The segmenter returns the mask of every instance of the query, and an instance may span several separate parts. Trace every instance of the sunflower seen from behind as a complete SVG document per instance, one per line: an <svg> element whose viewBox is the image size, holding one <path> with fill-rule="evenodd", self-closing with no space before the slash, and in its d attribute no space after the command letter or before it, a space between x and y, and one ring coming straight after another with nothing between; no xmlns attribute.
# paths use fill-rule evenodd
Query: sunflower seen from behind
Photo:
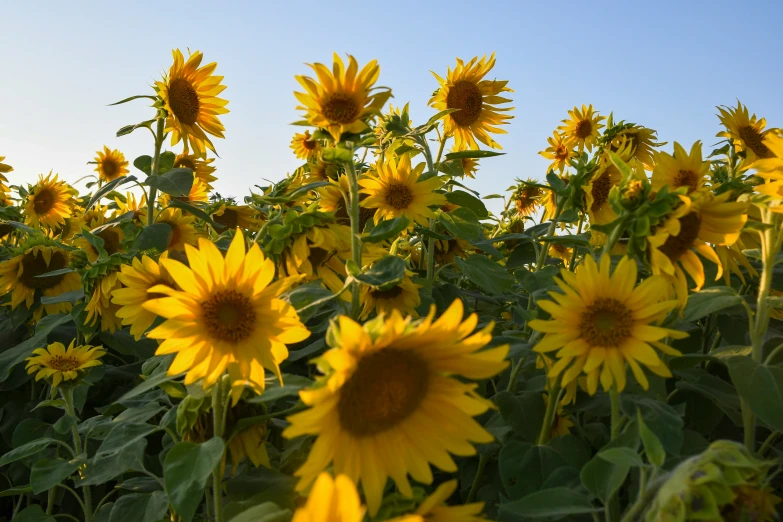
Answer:
<svg viewBox="0 0 783 522"><path fill-rule="evenodd" d="M57 174L52 178L51 172L45 177L41 174L37 183L30 188L23 211L25 218L25 223L33 227L54 229L64 224L67 218L71 217L75 203L74 198L74 190L64 181L60 181Z"/></svg>
<svg viewBox="0 0 783 522"><path fill-rule="evenodd" d="M162 80L155 83L155 88L167 113L165 132L171 133L171 146L175 145L182 140L189 146L197 157L205 157L207 149L217 152L208 134L220 138L224 138L224 127L218 117L229 112L226 108L228 101L217 96L227 87L221 84L224 77L213 75L218 63L214 62L199 68L204 55L198 51L189 56L186 61L180 49L172 49L173 63L169 71Z"/></svg>
<svg viewBox="0 0 783 522"><path fill-rule="evenodd" d="M697 141L693 145L689 154L679 143L674 142L674 154L670 155L665 152L659 152L655 154L655 166L652 173L651 181L652 191L660 191L665 185L672 191L682 187L686 187L686 194L690 195L703 189L706 182L706 177L710 167L710 161L702 161L702 147L701 142Z"/></svg>
<svg viewBox="0 0 783 522"><path fill-rule="evenodd" d="M306 339L310 334L291 305L278 297L300 278L283 278L272 284L275 273L275 264L265 257L255 242L246 252L244 236L238 229L225 255L211 242L201 237L196 248L186 245L189 267L171 258L159 261L181 289L160 285L153 287L148 291L168 296L143 303L143 308L167 320L146 334L150 338L162 340L156 355L177 354L168 370L170 375L186 372L185 382L187 386L201 380L203 389L209 389L226 371L232 384L232 397L235 404L246 385L260 395L265 388L265 368L282 380L279 364L288 357L287 345Z"/></svg>
<svg viewBox="0 0 783 522"><path fill-rule="evenodd" d="M50 343L46 348L38 348L32 351L33 355L25 359L27 363L26 367L28 375L35 373L36 382L42 379L51 379L51 384L54 389L64 382L76 380L85 369L101 365L100 358L106 353L102 346L93 346L89 345L75 346L76 340L72 340L67 349L61 342Z"/></svg>
<svg viewBox="0 0 783 522"><path fill-rule="evenodd" d="M560 126L557 130L565 134L567 142L571 147L576 148L580 154L585 150L592 151L593 146L597 144L600 129L604 126L601 122L606 118L595 112L592 105L588 106L582 105L581 111L576 105L573 110L569 111L569 119L563 121L564 125Z"/></svg>
<svg viewBox="0 0 783 522"><path fill-rule="evenodd" d="M574 272L563 270L555 281L561 292L549 292L552 300L538 300L537 305L551 316L548 320L538 319L527 322L531 329L545 334L533 349L538 353L547 354L554 352L556 362L548 371L548 378L560 378L561 386L565 388L582 374L586 375L586 391L591 395L596 393L599 382L606 392L614 386L621 392L626 386L626 363L630 368L635 378L645 390L650 386L642 366L661 377L671 377L671 373L656 350L671 355L679 355L678 351L661 342L668 337L678 339L687 337L687 333L655 326L677 307L676 300L668 300L668 286L660 277L650 277L637 285L637 268L635 262L625 256L610 274L610 256L603 256L599 266L589 254Z"/></svg>
<svg viewBox="0 0 783 522"><path fill-rule="evenodd" d="M629 157L623 159L627 162L630 158L634 158L640 162L645 170L653 170L655 163L655 148L666 144L666 142L657 142L657 131L642 126L634 125L617 133L608 145L608 149L614 152L625 152Z"/></svg>
<svg viewBox="0 0 783 522"><path fill-rule="evenodd" d="M371 516L378 513L387 479L391 477L400 493L410 498L413 493L408 475L418 482L429 484L433 479L430 463L449 474L458 470L450 455L475 456L475 444L491 442L494 437L472 418L488 410L492 404L476 393L477 385L464 380L491 378L507 367L508 345L482 350L491 339L492 323L474 333L479 318L473 313L463 320L463 304L458 298L439 319L434 320L434 305L428 316L414 323L393 310L388 316L380 316L363 326L342 315L327 338L333 341L332 348L317 360L319 369L326 374L314 388L300 392L300 398L311 409L288 417L290 424L283 436L317 435L306 462L295 473L300 479L297 489L305 490L330 463L337 474L343 473L363 488Z"/></svg>
<svg viewBox="0 0 783 522"><path fill-rule="evenodd" d="M95 171L98 175L99 180L106 183L127 175L129 173L128 166L129 164L122 152L118 150L112 150L105 146L102 151L97 151L94 160L97 165Z"/></svg>

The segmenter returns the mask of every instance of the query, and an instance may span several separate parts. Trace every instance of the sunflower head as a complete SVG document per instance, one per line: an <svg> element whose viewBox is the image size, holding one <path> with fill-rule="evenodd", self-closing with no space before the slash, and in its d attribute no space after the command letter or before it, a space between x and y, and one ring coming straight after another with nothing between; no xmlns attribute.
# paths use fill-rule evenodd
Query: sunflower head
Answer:
<svg viewBox="0 0 783 522"><path fill-rule="evenodd" d="M515 191L512 196L518 215L522 217L526 216L530 216L539 208L543 194L541 189L536 184L535 180L530 179L526 181L522 181Z"/></svg>
<svg viewBox="0 0 783 522"><path fill-rule="evenodd" d="M670 155L665 152L659 152L655 154L655 165L651 178L652 190L658 191L665 186L669 186L671 192L683 186L686 190L686 194L690 195L703 189L710 166L710 161L702 161L702 147L701 142L697 141L693 145L689 154L679 143L674 142L674 154Z"/></svg>
<svg viewBox="0 0 783 522"><path fill-rule="evenodd" d="M194 177L188 196L171 196L165 193L161 194L158 201L161 207L166 207L170 204L172 200L178 200L192 205L201 206L209 201L209 186L198 178Z"/></svg>
<svg viewBox="0 0 783 522"><path fill-rule="evenodd" d="M611 151L619 154L626 163L632 158L638 160L643 166L645 170L653 170L655 163L655 148L665 145L666 142L657 142L657 131L641 126L628 124L624 124L619 131L613 133L606 148Z"/></svg>
<svg viewBox="0 0 783 522"><path fill-rule="evenodd" d="M212 183L218 179L214 174L216 169L212 164L215 158L203 158L196 154L191 154L188 149L187 143L182 153L176 156L173 164L173 168L186 168L192 171L195 179L206 185L207 189L212 189Z"/></svg>
<svg viewBox="0 0 783 522"><path fill-rule="evenodd" d="M318 204L320 211L333 213L336 223L343 225L350 225L350 218L346 201L350 192L348 177L341 174L337 181L331 180L329 185L316 189L319 195ZM372 220L375 213L375 209L360 206L359 213L359 230L363 232L367 223ZM360 202L367 198L367 194L361 193L359 196Z"/></svg>
<svg viewBox="0 0 783 522"><path fill-rule="evenodd" d="M207 134L223 139L225 129L217 116L230 112L225 108L229 101L217 97L226 88L221 83L224 77L213 74L217 66L215 62L199 67L204 55L198 51L190 55L186 61L180 49L173 49L173 63L169 71L162 80L155 83L155 88L161 100L160 105L166 110L166 131L172 134L171 145L176 145L181 139L193 150L196 156L205 157L207 148L215 153L215 148Z"/></svg>
<svg viewBox="0 0 783 522"><path fill-rule="evenodd" d="M552 162L547 169L549 171L557 171L562 173L569 164L571 158L575 157L576 153L569 142L566 134L554 131L552 137L546 139L550 146L538 153Z"/></svg>
<svg viewBox="0 0 783 522"><path fill-rule="evenodd" d="M118 150L111 150L105 145L103 151L96 151L97 156L94 159L97 165L94 171L98 173L99 179L104 182L109 182L128 174L129 170L127 168L129 164L126 160L124 154Z"/></svg>
<svg viewBox="0 0 783 522"><path fill-rule="evenodd" d="M122 327L122 320L117 314L121 306L112 302L112 295L122 287L118 271L109 271L94 282L92 293L90 300L85 308L87 314L85 322L87 325L94 326L99 324L101 331L108 331L112 333Z"/></svg>
<svg viewBox="0 0 783 522"><path fill-rule="evenodd" d="M66 219L71 216L75 203L73 195L75 191L64 182L58 180L58 175L53 176L51 172L45 177L39 174L39 181L30 188L24 208L25 223L35 227L53 229L63 225Z"/></svg>
<svg viewBox="0 0 783 522"><path fill-rule="evenodd" d="M133 222L138 225L143 226L147 217L147 207L146 194L143 194L139 200L136 199L136 195L127 191L124 201L117 196L115 196L114 200L120 215L132 212L133 214Z"/></svg>
<svg viewBox="0 0 783 522"><path fill-rule="evenodd" d="M195 217L191 215L186 215L179 209L170 207L160 213L156 218L156 223L164 223L170 226L172 231L167 250L185 250L185 245L194 245L197 243L198 233L194 225Z"/></svg>
<svg viewBox="0 0 783 522"><path fill-rule="evenodd" d="M765 159L772 156L772 152L764 142L765 138L770 134L776 134L779 129L764 129L767 121L763 118L757 119L755 114L751 115L746 107L738 100L736 108L723 106L718 108L719 112L718 116L726 130L718 133L717 137L727 138L733 145L736 151L744 154L748 163L758 159Z"/></svg>
<svg viewBox="0 0 783 522"><path fill-rule="evenodd" d="M222 227L217 231L221 233L226 230L234 230L238 227L242 229L253 231L258 231L263 223L263 219L259 218L259 212L252 207L245 205L240 206L223 203L211 216L213 220Z"/></svg>
<svg viewBox="0 0 783 522"><path fill-rule="evenodd" d="M390 288L374 288L367 285L362 286L360 301L363 307L359 319L366 319L373 312L379 315L388 314L393 310L398 310L401 314L418 317L416 310L420 303L419 290L421 286L414 283L412 279L413 272L407 272L400 283Z"/></svg>
<svg viewBox="0 0 783 522"><path fill-rule="evenodd" d="M591 104L588 108L583 104L581 110L575 106L573 110L568 112L570 118L563 121L564 125L558 127L558 130L565 134L567 142L570 147L575 147L581 155L584 150L591 151L593 146L597 144L599 135L599 131L604 125L600 122L606 119L594 111Z"/></svg>
<svg viewBox="0 0 783 522"><path fill-rule="evenodd" d="M783 134L779 134L770 132L764 137L763 144L769 149L770 153L766 159L758 159L748 167L756 170L759 176L763 178L767 181L783 181Z"/></svg>
<svg viewBox="0 0 783 522"><path fill-rule="evenodd" d="M28 374L36 373L36 381L43 378L49 380L54 389L63 382L70 382L76 380L85 369L103 364L100 359L105 353L102 346L94 347L90 345L76 346L74 339L67 348L61 343L57 342L50 344L45 348L38 348L32 351L33 355L25 359L27 363L26 367Z"/></svg>
<svg viewBox="0 0 783 522"><path fill-rule="evenodd" d="M290 147L294 152L297 158L309 161L312 159L317 158L322 148L318 140L311 136L309 131L307 130L303 133L296 133L291 141Z"/></svg>
<svg viewBox="0 0 783 522"><path fill-rule="evenodd" d="M617 216L610 201L610 194L613 188L619 186L623 179L620 170L612 163L605 163L599 167L597 171L591 176L589 180L583 187L587 212L591 223L601 225L611 223Z"/></svg>
<svg viewBox="0 0 783 522"><path fill-rule="evenodd" d="M481 514L484 506L483 502L452 506L448 506L446 502L454 495L458 486L458 480L450 480L439 485L434 492L423 500L413 514L393 519L389 522L423 522L427 521L436 522L487 522Z"/></svg>

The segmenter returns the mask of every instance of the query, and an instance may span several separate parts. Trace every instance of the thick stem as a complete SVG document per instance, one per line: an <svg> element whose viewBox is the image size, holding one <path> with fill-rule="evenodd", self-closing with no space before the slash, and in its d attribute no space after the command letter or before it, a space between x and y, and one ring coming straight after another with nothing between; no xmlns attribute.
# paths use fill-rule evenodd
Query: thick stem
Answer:
<svg viewBox="0 0 783 522"><path fill-rule="evenodd" d="M559 398L560 384L560 376L558 376L548 393L547 407L540 431L537 441L537 445L542 445L548 442L551 435L551 431Z"/></svg>
<svg viewBox="0 0 783 522"><path fill-rule="evenodd" d="M571 258L569 263L567 267L570 271L575 271L575 264L577 253L577 249L574 245ZM584 221L584 215L580 213L577 230L576 234L578 235L581 234Z"/></svg>
<svg viewBox="0 0 783 522"><path fill-rule="evenodd" d="M609 391L611 406L611 440L615 440L619 436L621 415L620 414L620 406L619 393L617 389L617 384L614 384Z"/></svg>
<svg viewBox="0 0 783 522"><path fill-rule="evenodd" d="M469 494L467 498L466 503L470 503L474 501L477 495L480 483L484 473L487 464L489 460L489 455L485 453L480 455L478 466Z"/></svg>
<svg viewBox="0 0 783 522"><path fill-rule="evenodd" d="M612 250L616 244L625 228L627 221L627 217L623 217L620 221L615 227L612 231L608 238L603 250L603 254L611 255Z"/></svg>
<svg viewBox="0 0 783 522"><path fill-rule="evenodd" d="M225 425L223 388L223 384L220 379L214 386L212 396L213 424L213 432L216 437L223 437ZM222 503L222 491L223 463L222 458L213 471L213 477L214 519L217 522L223 522Z"/></svg>
<svg viewBox="0 0 783 522"><path fill-rule="evenodd" d="M362 255L361 251L362 247L359 227L360 219L360 210L358 180L353 159L353 152L348 167L348 176L350 188L350 215L352 260L361 270L362 264ZM354 319L357 319L360 311L360 282L354 281L352 288L352 301L351 314Z"/></svg>
<svg viewBox="0 0 783 522"><path fill-rule="evenodd" d="M76 418L73 397L73 388L69 387L61 387L60 391L65 404L66 414L72 417ZM90 486L83 486L83 493L84 500L83 509L86 522L90 522L93 516ZM74 447L77 458L82 454L82 442L75 422L71 426L71 431L74 442Z"/></svg>
<svg viewBox="0 0 783 522"><path fill-rule="evenodd" d="M164 138L165 119L160 117L157 121L157 125L155 137L155 147L150 176L157 176L159 168L161 151ZM154 216L155 202L157 190L156 187L150 187L149 198L147 202L148 208L148 225L152 225L154 222Z"/></svg>

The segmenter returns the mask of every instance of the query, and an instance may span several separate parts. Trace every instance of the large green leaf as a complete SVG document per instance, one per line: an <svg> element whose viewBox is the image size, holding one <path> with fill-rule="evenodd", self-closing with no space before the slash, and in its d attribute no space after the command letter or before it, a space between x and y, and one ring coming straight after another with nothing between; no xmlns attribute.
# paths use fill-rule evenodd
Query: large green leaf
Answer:
<svg viewBox="0 0 783 522"><path fill-rule="evenodd" d="M728 359L729 374L739 394L743 398L758 417L776 431L783 432L783 367L777 366L766 366L755 361L750 357L739 356Z"/></svg>
<svg viewBox="0 0 783 522"><path fill-rule="evenodd" d="M582 483L591 493L605 503L623 484L631 468L630 464L615 464L603 459L600 455L597 455L582 468L580 475ZM625 447L634 450L638 448L639 438L637 430L628 427L621 435L607 445L604 449Z"/></svg>
<svg viewBox="0 0 783 522"><path fill-rule="evenodd" d="M354 276L358 280L376 289L385 290L393 287L399 284L402 280L405 274L405 263L403 259L396 256L390 255L384 257L373 265L372 267Z"/></svg>
<svg viewBox="0 0 783 522"><path fill-rule="evenodd" d="M137 423L118 423L112 430L107 437L102 443L97 452L96 457L100 456L105 458L122 452L133 445L133 444L159 429L158 427L149 424Z"/></svg>
<svg viewBox="0 0 783 522"><path fill-rule="evenodd" d="M465 207L460 207L450 212L442 212L439 216L439 220L450 233L455 237L469 241L477 240L481 234L481 225L476 214L470 209Z"/></svg>
<svg viewBox="0 0 783 522"><path fill-rule="evenodd" d="M55 522L56 520L53 516L47 515L39 505L32 505L22 510L13 518L13 522Z"/></svg>
<svg viewBox="0 0 783 522"><path fill-rule="evenodd" d="M207 442L200 444L188 442L181 442L175 445L166 456L163 464L165 489L172 505L184 522L191 521L201 501L208 478L220 461L224 451L224 444L222 438L214 437Z"/></svg>
<svg viewBox="0 0 783 522"><path fill-rule="evenodd" d="M117 453L106 453L101 455L97 455L89 461L84 471L84 477L82 481L78 483L81 486L103 484L113 479L119 475L129 470L143 470L144 449L146 448L147 443L146 439L137 439L134 443L126 447L121 451Z"/></svg>
<svg viewBox="0 0 783 522"><path fill-rule="evenodd" d="M114 504L109 517L109 522L124 522L128 521L149 522L156 522L162 519L165 515L168 509L168 499L166 495L163 491L157 491L152 493L137 493L125 495L118 498Z"/></svg>
<svg viewBox="0 0 783 522"><path fill-rule="evenodd" d="M61 442L51 438L39 438L41 439L34 440L23 445L15 448L0 457L0 467L26 458L39 452L53 444L60 444Z"/></svg>
<svg viewBox="0 0 783 522"><path fill-rule="evenodd" d="M465 191L452 191L445 194L448 202L471 210L480 219L487 218L489 214L483 202L475 196Z"/></svg>
<svg viewBox="0 0 783 522"><path fill-rule="evenodd" d="M75 459L69 460L59 458L45 459L36 462L31 469L30 482L33 493L37 494L48 490L57 485L70 476L83 464L85 459L83 455Z"/></svg>
<svg viewBox="0 0 783 522"><path fill-rule="evenodd" d="M592 505L589 498L571 489L563 487L558 487L534 492L516 501L499 505L500 511L519 517L546 518L597 512L602 511Z"/></svg>
<svg viewBox="0 0 783 522"><path fill-rule="evenodd" d="M459 269L464 273L467 278L490 294L497 295L508 293L514 282L514 277L506 271L507 270L485 256L479 255L471 255L466 259L456 258L455 261Z"/></svg>
<svg viewBox="0 0 783 522"><path fill-rule="evenodd" d="M531 446L525 443L515 443L506 445L501 451L500 460L501 475L505 489L510 498L520 498L541 488L547 479L556 469L567 466L567 464L557 452L546 446ZM526 445L528 448L519 459L520 454Z"/></svg>
<svg viewBox="0 0 783 522"><path fill-rule="evenodd" d="M397 237L401 232L407 228L410 222L404 215L393 219L382 221L376 225L366 234L361 237L364 242L376 243Z"/></svg>
<svg viewBox="0 0 783 522"><path fill-rule="evenodd" d="M154 224L145 226L137 237L134 243L133 248L137 250L141 250L156 249L160 251L166 250L170 242L173 235L173 229L168 223L155 223Z"/></svg>
<svg viewBox="0 0 783 522"><path fill-rule="evenodd" d="M462 150L464 151L451 152L446 154L445 158L448 160L455 159L477 159L497 156L506 154L500 152L485 150Z"/></svg>
<svg viewBox="0 0 783 522"><path fill-rule="evenodd" d="M0 353L0 382L6 380L10 374L12 368L31 355L34 349L43 346L47 343L47 336L57 327L73 320L73 317L69 314L57 314L53 315L49 315L41 319L36 326L36 331L34 336L15 346Z"/></svg>
<svg viewBox="0 0 783 522"><path fill-rule="evenodd" d="M151 176L146 179L146 184L174 197L187 197L191 190L194 178L192 170L187 168L175 168L156 176Z"/></svg>
<svg viewBox="0 0 783 522"><path fill-rule="evenodd" d="M104 196L112 191L119 186L129 182L133 182L137 180L136 176L128 175L113 180L105 184L97 191L92 196L86 206L85 211L89 210L92 206Z"/></svg>
<svg viewBox="0 0 783 522"><path fill-rule="evenodd" d="M683 312L683 319L686 321L695 321L718 311L741 304L742 298L736 294L735 290L729 287L719 286L704 289L690 295L685 309Z"/></svg>

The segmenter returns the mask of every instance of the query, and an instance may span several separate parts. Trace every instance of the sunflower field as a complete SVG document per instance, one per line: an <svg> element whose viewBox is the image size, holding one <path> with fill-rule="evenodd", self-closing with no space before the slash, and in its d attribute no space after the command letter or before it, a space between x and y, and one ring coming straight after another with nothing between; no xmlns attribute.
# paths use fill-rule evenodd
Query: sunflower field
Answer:
<svg viewBox="0 0 783 522"><path fill-rule="evenodd" d="M462 184L502 150L498 138L513 118L513 85L492 78L495 56L461 60L434 77L429 109L390 105L391 89L377 85L381 66L334 55L332 66L315 63L302 71L290 110L301 118L290 147L302 165L277 183L255 185L241 201L215 193L217 149L228 104L216 63L202 64L203 53L173 51L173 64L149 92L118 101L139 105L139 123L120 128L116 136L150 132L149 154L128 161L120 150L98 150L83 193L52 171L25 185L14 183L13 151L0 151L0 211L0 520L115 522L381 522L576 521L633 522L773 522L781 516L783 425L783 133L739 103L717 108L715 148L663 141L655 130L584 105L570 109L541 148L551 166L536 179L517 179L506 194L479 194Z"/></svg>

